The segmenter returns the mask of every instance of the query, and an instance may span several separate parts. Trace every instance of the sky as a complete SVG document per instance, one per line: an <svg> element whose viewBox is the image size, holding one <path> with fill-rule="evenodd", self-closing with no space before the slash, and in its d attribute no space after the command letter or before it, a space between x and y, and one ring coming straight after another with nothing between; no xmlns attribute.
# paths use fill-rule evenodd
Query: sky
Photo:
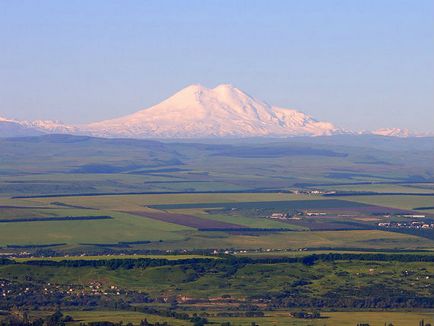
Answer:
<svg viewBox="0 0 434 326"><path fill-rule="evenodd" d="M297 109L321 120L329 121L342 128L357 130L371 130L383 127L408 128L415 131L434 132L434 1L430 0L261 0L173 0L137 1L85 0L53 1L43 0L0 0L0 116L18 119L52 119L70 123L84 123L125 115L158 103L188 85L198 83L211 88L222 83L230 83L248 93L273 105Z"/></svg>

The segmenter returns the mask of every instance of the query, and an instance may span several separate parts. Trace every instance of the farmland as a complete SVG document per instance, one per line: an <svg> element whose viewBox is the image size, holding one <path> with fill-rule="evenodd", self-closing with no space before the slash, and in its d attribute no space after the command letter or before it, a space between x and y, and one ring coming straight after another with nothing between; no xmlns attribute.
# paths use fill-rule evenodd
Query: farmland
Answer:
<svg viewBox="0 0 434 326"><path fill-rule="evenodd" d="M251 326L253 320L261 325L268 326L276 325L305 326L309 325L318 326L330 325L347 326L353 326L355 321L369 323L373 326L381 326L391 323L397 326L417 325L422 320L428 323L433 321L433 313L424 311L408 312L342 312L325 312L322 319L318 320L296 320L290 317L288 311L277 311L268 313L260 319L256 318L236 317L231 318L225 317L219 317L209 318L210 322L219 324L230 321L233 326ZM174 318L157 316L139 312L102 310L96 311L73 311L65 311L63 314L72 316L76 321L71 323L71 325L77 325L81 322L86 323L100 321L108 321L130 323L137 325L146 318L150 323L161 322L165 322L175 326L192 324L185 321L181 321ZM46 313L36 312L29 314L33 317L46 316Z"/></svg>
<svg viewBox="0 0 434 326"><path fill-rule="evenodd" d="M7 246L43 245L55 243L62 243L82 249L90 244L111 244L115 247L120 242L131 242L131 246L142 248L165 250L178 249L189 249L234 248L245 249L274 248L278 249L287 248L295 249L309 247L354 247L400 249L418 249L431 248L431 240L408 235L387 232L375 228L376 223L385 219L380 214L401 213L409 213L399 208L379 206L378 203L360 203L352 199L333 199L312 195L281 193L247 193L217 194L184 194L134 195L85 197L77 196L59 197L53 205L52 198L10 199L1 199L5 213L0 231L2 245ZM327 216L305 216L283 220L266 218L273 212L287 211L296 212L314 212L319 210L326 212ZM85 220L74 218L74 216L90 216ZM203 229L221 231L217 232L201 231ZM218 201L227 198L233 201ZM111 218L101 219L103 215ZM238 234L229 233L239 230ZM294 232L277 232L286 230ZM370 198L363 196L365 201Z"/></svg>
<svg viewBox="0 0 434 326"><path fill-rule="evenodd" d="M0 139L0 149L8 154L0 162L0 292L5 294L0 301L1 308L8 311L2 318L9 318L12 310L26 311L33 318L45 318L59 308L74 319L67 324L105 320L138 324L145 318L150 322L166 322L171 325L192 325L202 317L215 324L248 325L351 325L367 322L371 325L416 325L422 320L433 322L434 236L430 225L434 222L431 142L426 140L382 140L374 144L360 137L342 144L342 139L299 139L288 143L276 140L266 144L239 141L233 144L177 143L150 141L118 140L65 136L45 136L20 139ZM321 318L309 320L290 317L290 312L321 312ZM403 152L418 159L404 160ZM44 156L53 158L41 164Z"/></svg>

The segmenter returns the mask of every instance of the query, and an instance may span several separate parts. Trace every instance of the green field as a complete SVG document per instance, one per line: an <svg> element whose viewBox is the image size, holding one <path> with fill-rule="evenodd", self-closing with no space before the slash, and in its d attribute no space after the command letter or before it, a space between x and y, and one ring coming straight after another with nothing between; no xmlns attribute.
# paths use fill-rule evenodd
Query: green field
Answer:
<svg viewBox="0 0 434 326"><path fill-rule="evenodd" d="M282 193L218 193L214 194L175 194L104 196L75 196L54 198L0 199L3 214L1 218L18 219L25 217L50 218L62 216L95 216L106 215L113 218L105 220L93 220L47 221L12 223L2 223L0 230L0 246L22 246L62 244L68 248L72 246L84 250L98 244L116 246L121 242L128 243L141 242L138 248L151 250L231 248L246 249L266 248L271 249L289 249L327 247L402 249L408 250L433 248L433 241L417 236L377 230L363 229L367 225L374 225L378 217L367 218L365 212L360 217L316 220L324 224L325 230L309 230L309 226L298 225L296 221L284 221L267 219L262 211L281 211L289 207L300 209L305 207L311 210L320 210L324 207L336 206L345 211L352 207L364 207L365 203L407 209L415 205L419 206L430 205L431 197L421 196L392 196L366 196L343 198L337 200L319 196ZM282 229L295 230L291 232L263 232L258 234L221 232L202 232L193 227L146 217L148 211L164 211L174 214L187 214L210 222L215 221L236 224L246 228L267 229ZM327 230L327 223L340 223L350 221L361 224L362 230L351 230L339 231ZM240 211L215 212L206 210L223 207L239 207ZM150 209L145 206L155 207Z"/></svg>
<svg viewBox="0 0 434 326"><path fill-rule="evenodd" d="M80 256L73 256L51 257L44 257L43 260L52 261L57 262L67 260L97 260L120 259L141 259L145 258L150 259L164 259L171 260L194 259L204 259L209 258L216 259L216 256L193 255L189 254L182 255L102 255L92 256L88 255ZM26 258L14 258L15 261L20 262L36 261L41 260L41 257L28 257Z"/></svg>
<svg viewBox="0 0 434 326"><path fill-rule="evenodd" d="M347 295L348 299L371 292L377 296L381 295L380 289L394 293L397 288L411 296L416 294L422 297L432 297L434 277L434 267L432 263L415 262L353 261L319 262L312 266L306 266L300 263L249 264L240 266L228 277L223 260L221 266L198 271L192 266L186 263L156 267L125 269L121 268L113 270L103 267L82 266L84 267L44 266L24 264L16 264L0 266L0 278L24 282L31 277L33 284L56 284L77 287L85 287L95 281L101 283L103 287L118 286L123 289L148 293L151 297L168 296L187 296L195 298L209 298L227 295L237 299L264 295L275 296L289 287L299 279L311 280L297 290L303 289L304 293L299 295L307 300L334 295L338 292ZM359 293L351 293L357 288Z"/></svg>
<svg viewBox="0 0 434 326"><path fill-rule="evenodd" d="M349 191L368 192L391 193L433 193L434 191L433 186L429 187L430 183L424 184L413 184L409 183L397 184L386 184L382 183L378 184L372 183L374 184L343 185L325 186L319 186L319 188L324 189L332 189L336 191Z"/></svg>
<svg viewBox="0 0 434 326"><path fill-rule="evenodd" d="M20 260L18 264L0 265L0 279L5 287L11 289L7 297L20 296L21 291L25 291L30 303L35 304L62 297L63 313L74 317L72 324L94 321L131 322L136 325L145 318L152 322L167 321L171 325L192 325L188 320L164 316L165 310L189 315L205 313L209 322L218 324L229 321L233 325L249 325L254 321L260 325L354 325L358 323L367 323L380 326L386 322L396 325L418 325L419 320L432 321L434 312L422 306L432 301L434 285L434 265L430 262L387 260L347 260L317 261L314 265L297 262L288 263L276 261L241 263L230 262L223 259L205 261L198 259L195 263L177 262L142 268L124 266L115 267L67 265L59 260L51 258L47 260L61 265L46 266L33 260ZM79 299L82 305L89 301L86 296L99 300L99 305L118 303L128 299L128 309L92 309L88 311L77 311L71 304L76 305ZM322 319L306 320L290 317L290 311L312 311L321 309ZM262 316L248 317L227 314L244 314L252 309L263 312ZM31 318L50 314L44 309L39 312L30 312ZM127 256L126 260L139 257ZM321 299L321 308L316 307ZM147 302L143 303L143 297L147 298Z"/></svg>
<svg viewBox="0 0 434 326"><path fill-rule="evenodd" d="M143 140L124 140L59 135L0 140L0 150L7 154L0 163L0 219L41 218L68 216L111 216L110 220L28 222L24 223L2 223L0 230L0 246L37 246L55 244L66 244L55 248L82 251L92 250L92 244L118 246L120 242L142 242L142 245L131 245L130 249L144 250L191 249L299 248L320 246L401 249L429 249L434 246L430 236L414 233L403 235L375 230L375 224L385 220L368 212L348 212L350 205L371 204L398 209L433 206L433 197L412 195L394 196L376 196L324 197L320 195L292 194L288 190L305 191L320 189L335 191L359 191L421 193L432 193L432 139L338 138L296 139L289 141L271 139L264 142L241 141L215 144L166 143ZM232 223L244 228L267 229L313 230L305 233L254 233L202 232L190 225L145 216L149 206L171 214L186 214L209 222ZM340 201L341 215L351 217L295 221L270 220L265 218L268 213L289 209L318 210L326 208L331 201ZM239 209L233 212L206 212L219 206ZM434 214L434 210L423 210L419 214ZM332 232L339 227L346 230L340 233Z"/></svg>
<svg viewBox="0 0 434 326"><path fill-rule="evenodd" d="M0 163L0 196L62 194L174 191L179 192L201 191L279 189L298 188L300 184L311 186L350 184L365 182L397 182L408 184L418 181L432 182L432 139L385 139L381 137L336 137L300 138L288 140L269 139L264 141L252 140L237 141L232 139L230 143L200 144L131 140L108 139L62 135L8 139L0 139L0 151L7 154ZM383 191L388 188L379 188L374 190Z"/></svg>
<svg viewBox="0 0 434 326"><path fill-rule="evenodd" d="M315 326L353 326L359 323L369 323L370 326L383 326L391 323L395 326L403 326L418 325L419 321L423 319L427 323L432 323L434 319L434 312L327 312L322 314L325 318L314 320L297 320L288 316L289 312L279 312L273 314L267 315L263 318L233 318L209 319L213 322L231 321L232 325L243 326L250 326L253 320L261 326L283 325L300 326L306 326L310 325Z"/></svg>
<svg viewBox="0 0 434 326"><path fill-rule="evenodd" d="M256 140L198 143L99 138L52 135L40 137L0 139L0 152L5 154L0 161L0 308L0 320L28 314L31 318L48 317L57 307L75 319L66 325L103 321L139 324L145 318L151 323L166 322L170 325L193 325L194 314L207 318L210 324L259 325L329 326L368 323L372 326L395 325L418 325L420 320L433 323L434 292L434 232L429 226L434 220L433 159L432 138L332 137ZM301 310L321 312L322 318L310 320L292 318L288 313ZM407 226L416 220L428 225L425 229ZM350 196L326 196L323 192L346 193ZM416 218L403 216L409 214L426 216ZM379 223L390 223L390 229ZM429 208L412 211L420 206Z"/></svg>
<svg viewBox="0 0 434 326"><path fill-rule="evenodd" d="M355 201L362 203L379 205L399 208L412 210L413 208L427 206L434 206L434 196L378 196L372 195L374 196L353 196L349 197L350 200ZM420 211L414 214L419 214L434 213L434 209L430 210Z"/></svg>
<svg viewBox="0 0 434 326"><path fill-rule="evenodd" d="M384 312L380 311L372 312L323 312L323 319L315 320L299 320L289 317L289 311L277 311L268 313L264 317L258 318L247 318L243 317L227 318L209 318L210 322L218 324L229 321L234 326L250 326L253 321L262 326L282 325L301 326L305 326L309 325L316 326L336 326L353 326L357 323L369 322L370 326L383 326L391 323L396 326L407 326L418 325L419 321L423 320L427 323L434 323L434 312L425 311L405 312ZM174 326L183 325L191 325L191 323L173 318L157 316L138 312L101 310L93 311L81 311L67 310L63 314L72 316L75 321L68 324L73 325L77 325L81 322L85 323L99 321L106 321L130 323L137 325L145 318L151 323L165 321ZM35 317L47 315L39 312L32 312L30 315Z"/></svg>

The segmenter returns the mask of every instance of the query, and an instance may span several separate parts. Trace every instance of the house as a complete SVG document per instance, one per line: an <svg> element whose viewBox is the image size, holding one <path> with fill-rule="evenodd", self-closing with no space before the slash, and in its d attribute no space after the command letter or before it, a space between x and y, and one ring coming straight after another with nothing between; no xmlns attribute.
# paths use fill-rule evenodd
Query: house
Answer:
<svg viewBox="0 0 434 326"><path fill-rule="evenodd" d="M284 213L272 213L269 217L269 218L274 219L286 219L288 218L288 214Z"/></svg>
<svg viewBox="0 0 434 326"><path fill-rule="evenodd" d="M306 215L309 216L324 216L327 214L323 212L306 212Z"/></svg>

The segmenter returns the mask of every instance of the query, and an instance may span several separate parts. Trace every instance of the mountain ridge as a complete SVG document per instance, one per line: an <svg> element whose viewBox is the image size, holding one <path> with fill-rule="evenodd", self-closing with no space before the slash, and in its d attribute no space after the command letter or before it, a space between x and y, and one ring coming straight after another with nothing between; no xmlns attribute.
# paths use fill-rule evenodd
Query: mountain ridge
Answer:
<svg viewBox="0 0 434 326"><path fill-rule="evenodd" d="M326 136L344 134L370 134L398 137L425 136L426 135L411 133L408 129L390 128L385 128L370 132L352 132L337 127L329 122L316 120L312 116L293 109L274 106L252 96L230 84L221 84L213 88L208 88L199 84L193 84L182 89L158 104L118 118L99 121L83 125L68 125L58 121L47 120L21 121L0 117L0 137L54 133L86 135L113 138L165 138L169 139L178 138L213 138L232 137L236 138L257 137Z"/></svg>

